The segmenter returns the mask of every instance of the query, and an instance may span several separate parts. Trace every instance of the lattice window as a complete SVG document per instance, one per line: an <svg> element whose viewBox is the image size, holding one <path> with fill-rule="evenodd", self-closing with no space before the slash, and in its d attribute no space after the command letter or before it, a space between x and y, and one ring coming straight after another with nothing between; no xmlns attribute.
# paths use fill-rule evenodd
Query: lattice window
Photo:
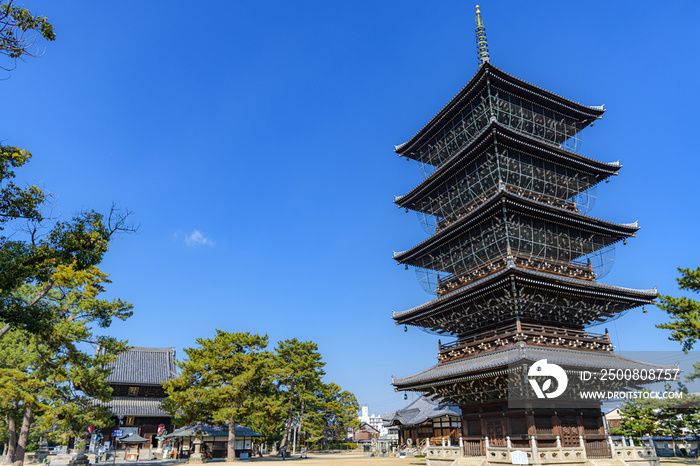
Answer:
<svg viewBox="0 0 700 466"><path fill-rule="evenodd" d="M502 124L572 151L580 150L581 141L578 134L584 126L581 122L551 109L523 98L492 85L490 97L486 87L476 96L454 117L441 128L433 137L420 147L414 157L419 163L421 171L425 177L430 176L438 166L448 160L467 144L487 126L492 114Z"/></svg>
<svg viewBox="0 0 700 466"><path fill-rule="evenodd" d="M545 140L572 151L578 151L581 141L578 134L582 128L582 124L574 119L518 96L492 85L492 96L491 103L497 119L500 123L517 130Z"/></svg>
<svg viewBox="0 0 700 466"><path fill-rule="evenodd" d="M513 258L518 265L584 279L599 278L609 272L614 261L614 238L601 234L525 215L515 211L489 217L451 240L425 253L410 263L417 268L418 280L426 291L433 293L449 290L504 267L509 256Z"/></svg>
<svg viewBox="0 0 700 466"><path fill-rule="evenodd" d="M441 164L453 156L489 123L489 98L486 88L468 103L464 107L460 113L454 117L444 126L425 144L421 146L415 157L420 163L421 172L427 177Z"/></svg>
<svg viewBox="0 0 700 466"><path fill-rule="evenodd" d="M414 207L418 212L419 219L426 232L431 234L457 220L473 210L493 195L498 189L499 181L503 183L505 188L514 193L535 200L585 214L591 211L595 202L595 185L602 179L593 174L572 168L501 145L498 150L492 145L473 160L430 192Z"/></svg>

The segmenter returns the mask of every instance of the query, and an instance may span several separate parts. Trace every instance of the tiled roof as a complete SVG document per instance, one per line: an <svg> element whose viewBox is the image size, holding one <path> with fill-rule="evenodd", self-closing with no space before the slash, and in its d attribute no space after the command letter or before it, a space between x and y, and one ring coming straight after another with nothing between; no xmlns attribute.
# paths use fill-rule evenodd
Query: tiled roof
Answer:
<svg viewBox="0 0 700 466"><path fill-rule="evenodd" d="M455 108L459 107L461 101L473 90L480 86L487 76L509 83L526 93L535 94L546 101L592 118L602 115L606 110L601 106L587 106L564 97L516 77L486 62L465 85L435 116L407 141L395 147L395 151L400 154L419 140L425 134L434 128L439 128L451 118Z"/></svg>
<svg viewBox="0 0 700 466"><path fill-rule="evenodd" d="M112 363L112 372L107 379L107 383L118 384L151 385L158 385L177 376L175 364L175 347L164 348L133 347L118 356L117 362Z"/></svg>
<svg viewBox="0 0 700 466"><path fill-rule="evenodd" d="M498 190L488 199L476 209L453 223L446 228L436 233L410 249L399 252L394 252L393 259L400 261L410 260L430 248L434 248L457 236L462 230L466 230L486 216L502 209L503 202L507 202L512 207L519 210L533 212L533 215L543 215L555 221L565 222L587 230L596 229L606 234L623 237L632 235L639 229L638 222L630 223L616 223L577 213L514 193L510 192L500 185Z"/></svg>
<svg viewBox="0 0 700 466"><path fill-rule="evenodd" d="M218 437L228 436L228 426L213 426L199 423L174 430L172 434L167 435L166 437L188 437L195 436L197 428L201 426L202 435L205 436L220 436ZM243 437L262 437L263 435L255 432L251 429L245 426L239 424L235 424L235 435Z"/></svg>
<svg viewBox="0 0 700 466"><path fill-rule="evenodd" d="M610 293L616 295L621 294L641 302L650 302L657 295L657 288L641 290L605 284L598 282L581 279L518 267L510 260L505 268L453 290L423 304L407 310L398 312L394 311L392 318L397 321L422 311L432 310L458 296L471 291L479 290L488 283L500 278L506 279L510 274L517 273L525 279L530 276L534 282L539 282L560 288L565 288L567 284L572 286L575 291L582 292L597 293L603 295Z"/></svg>
<svg viewBox="0 0 700 466"><path fill-rule="evenodd" d="M119 397L115 397L110 401L106 403L94 400L96 405L110 408L113 414L117 416L161 416L170 417L169 413L161 409L162 398Z"/></svg>
<svg viewBox="0 0 700 466"><path fill-rule="evenodd" d="M439 418L447 416L457 417L461 417L461 411L458 407L449 405L440 398L422 395L408 406L395 412L387 414L382 419L386 421L385 426L395 425L397 423L407 426L419 425L428 420Z"/></svg>
<svg viewBox="0 0 700 466"><path fill-rule="evenodd" d="M464 378L481 377L485 371L503 369L510 365L532 362L545 359L550 363L556 364L570 370L631 369L655 369L676 368L677 366L667 366L642 362L620 356L614 353L598 353L556 348L538 347L524 345L519 347L505 349L469 357L451 362L438 364L415 374L406 377L394 378L391 383L399 388L437 381L443 383L460 380Z"/></svg>
<svg viewBox="0 0 700 466"><path fill-rule="evenodd" d="M493 141L497 136L513 142L517 145L528 146L536 153L547 155L553 160L581 167L594 173L602 173L608 175L614 175L621 167L620 162L603 162L565 149L524 133L511 129L494 119L477 135L454 155L439 166L436 170L405 195L395 197L394 203L401 204L406 199L440 184L444 179L453 175L456 170L460 168L473 157L477 156L482 153L483 148Z"/></svg>

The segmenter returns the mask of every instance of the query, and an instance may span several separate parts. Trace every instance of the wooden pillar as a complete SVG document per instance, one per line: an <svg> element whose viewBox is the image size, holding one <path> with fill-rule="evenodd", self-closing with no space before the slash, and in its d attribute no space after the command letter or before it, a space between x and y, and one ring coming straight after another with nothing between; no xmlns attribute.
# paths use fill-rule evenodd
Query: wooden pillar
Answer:
<svg viewBox="0 0 700 466"><path fill-rule="evenodd" d="M580 436L584 436L585 435L585 431L582 413L577 416L578 432Z"/></svg>
<svg viewBox="0 0 700 466"><path fill-rule="evenodd" d="M537 434L536 429L534 413L531 409L528 413L526 410L526 418L528 434L530 436L534 436Z"/></svg>
<svg viewBox="0 0 700 466"><path fill-rule="evenodd" d="M552 427L553 425L552 433L561 437L563 437L563 430L561 422L561 420L557 414L556 410L555 412L551 419L552 419Z"/></svg>

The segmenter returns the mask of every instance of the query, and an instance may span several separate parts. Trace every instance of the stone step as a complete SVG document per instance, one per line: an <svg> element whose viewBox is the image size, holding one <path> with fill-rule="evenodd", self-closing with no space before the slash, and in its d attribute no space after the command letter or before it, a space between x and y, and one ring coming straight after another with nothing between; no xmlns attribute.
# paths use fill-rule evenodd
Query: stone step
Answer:
<svg viewBox="0 0 700 466"><path fill-rule="evenodd" d="M587 459L587 466L628 466L626 462L622 460L613 458L604 458L600 459Z"/></svg>
<svg viewBox="0 0 700 466"><path fill-rule="evenodd" d="M452 466L488 466L488 464L485 457L463 457L455 460Z"/></svg>

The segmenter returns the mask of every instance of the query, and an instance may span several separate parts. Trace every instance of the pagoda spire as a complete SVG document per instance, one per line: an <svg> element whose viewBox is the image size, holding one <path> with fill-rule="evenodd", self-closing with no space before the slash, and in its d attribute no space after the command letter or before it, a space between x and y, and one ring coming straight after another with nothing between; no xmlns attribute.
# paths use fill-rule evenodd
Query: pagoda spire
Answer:
<svg viewBox="0 0 700 466"><path fill-rule="evenodd" d="M476 5L476 30L477 54L479 66L482 66L485 62L489 62L489 56L487 40L485 32L485 28L482 19L479 5Z"/></svg>

